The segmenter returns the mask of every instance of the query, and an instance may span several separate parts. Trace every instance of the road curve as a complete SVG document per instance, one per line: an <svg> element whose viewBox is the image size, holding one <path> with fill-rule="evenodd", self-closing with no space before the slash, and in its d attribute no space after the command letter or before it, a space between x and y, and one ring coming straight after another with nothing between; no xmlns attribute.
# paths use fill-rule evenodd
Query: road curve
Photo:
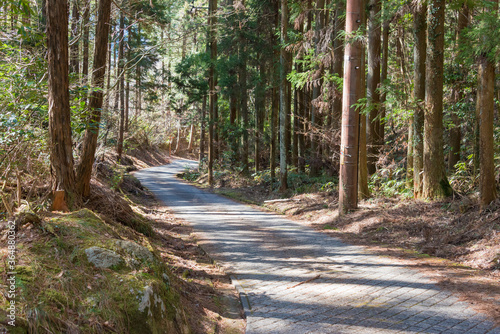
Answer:
<svg viewBox="0 0 500 334"><path fill-rule="evenodd" d="M176 178L176 174L188 167L196 167L196 162L178 159L168 165L136 171L135 176L174 212L176 216L191 223L206 251L232 275L241 295L247 318L247 334L285 333L289 334L312 333L458 333L479 333L500 334L500 328L496 328L485 316L474 311L466 302L460 301L450 293L442 290L421 273L393 262L390 258L373 255L362 247L349 245L301 224L271 213L267 213L196 188Z"/></svg>

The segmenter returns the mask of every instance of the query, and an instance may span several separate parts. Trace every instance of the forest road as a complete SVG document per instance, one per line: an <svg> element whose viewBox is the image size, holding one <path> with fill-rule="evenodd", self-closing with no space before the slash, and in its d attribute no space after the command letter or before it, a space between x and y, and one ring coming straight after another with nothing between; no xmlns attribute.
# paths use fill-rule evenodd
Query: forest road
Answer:
<svg viewBox="0 0 500 334"><path fill-rule="evenodd" d="M174 212L176 216L190 223L196 232L202 246L231 276L240 293L247 318L247 334L285 333L289 334L314 333L491 333L500 334L500 328L494 328L494 324L483 315L474 311L468 303L461 301L449 292L442 290L429 279L419 272L394 262L390 258L377 256L358 246L349 245L282 216L261 211L191 186L175 177L187 167L197 167L197 162L178 159L168 165L136 171L135 176Z"/></svg>

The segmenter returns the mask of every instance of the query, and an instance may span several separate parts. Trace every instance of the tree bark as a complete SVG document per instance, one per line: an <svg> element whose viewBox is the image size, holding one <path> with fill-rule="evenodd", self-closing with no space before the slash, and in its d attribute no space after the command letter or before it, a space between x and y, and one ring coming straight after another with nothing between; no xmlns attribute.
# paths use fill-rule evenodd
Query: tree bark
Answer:
<svg viewBox="0 0 500 334"><path fill-rule="evenodd" d="M495 64L490 60L486 54L480 56L479 62L478 77L477 106L480 124L480 160L480 205L482 210L491 203L497 197L496 188L494 157L494 139L493 135L494 123L494 99L495 77Z"/></svg>
<svg viewBox="0 0 500 334"><path fill-rule="evenodd" d="M288 41L287 35L288 27L288 7L287 0L281 0L281 44L282 46L280 50L280 109L279 113L280 123L279 130L280 128L280 191L284 191L288 189L287 178L287 154L288 148L286 144L286 119L290 112L290 106L288 102L287 76L288 70L287 55L284 46Z"/></svg>
<svg viewBox="0 0 500 334"><path fill-rule="evenodd" d="M124 82L124 40L125 20L123 11L120 11L120 23L119 44L118 69L118 75L119 85L117 88L119 91L119 98L120 102L119 113L119 130L117 144L117 159L119 163L122 157L123 149L124 136L125 122L125 110L124 103L125 105Z"/></svg>
<svg viewBox="0 0 500 334"><path fill-rule="evenodd" d="M201 112L200 137L200 142L199 163L201 168L203 163L205 156L205 146L206 126L205 122L206 114L207 96L205 94L203 97Z"/></svg>
<svg viewBox="0 0 500 334"><path fill-rule="evenodd" d="M85 0L85 6L83 16L83 48L82 71L82 80L84 85L87 85L90 81L88 76L89 68L89 49L90 29L89 25L90 13L90 8L91 4L90 0Z"/></svg>
<svg viewBox="0 0 500 334"><path fill-rule="evenodd" d="M89 103L90 117L84 134L82 154L80 162L77 168L77 178L78 182L77 187L78 191L82 196L87 197L90 195L90 183L98 136L101 117L101 110L103 102L103 92L106 68L106 60L110 22L111 4L111 0L100 0L99 3L96 33L92 79L92 85L93 89L90 96Z"/></svg>
<svg viewBox="0 0 500 334"><path fill-rule="evenodd" d="M69 198L70 202L68 206L72 206L73 196L75 192L75 183L74 164L72 152L71 123L69 96L68 19L67 13L68 7L66 0L47 0L47 42L48 64L48 94L49 116L50 150L50 155L51 167L55 178L54 191L59 190L65 191Z"/></svg>
<svg viewBox="0 0 500 334"><path fill-rule="evenodd" d="M79 74L79 45L80 47L79 38L78 24L80 16L79 0L73 0L71 30L71 38L73 43L70 47L70 73Z"/></svg>
<svg viewBox="0 0 500 334"><path fill-rule="evenodd" d="M214 183L213 176L213 168L215 157L215 153L214 151L215 147L214 143L215 139L214 123L216 122L216 105L217 101L216 82L216 68L215 64L217 59L217 51L216 28L217 21L216 17L217 7L217 0L209 0L209 39L210 57L211 61L209 69L209 133L208 156L208 182L211 187Z"/></svg>
<svg viewBox="0 0 500 334"><path fill-rule="evenodd" d="M451 120L453 125L450 130L450 149L448 159L448 167L450 171L454 170L456 164L460 161L461 155L461 141L462 137L461 130L461 122L459 117L453 108L450 110L451 116ZM467 5L463 4L461 8L458 12L458 21L456 39L458 48L462 42L461 33L467 27L469 19L469 10ZM451 96L457 106L463 98L463 88L460 83L456 83L452 88ZM460 77L463 78L465 77L464 69L460 65Z"/></svg>
<svg viewBox="0 0 500 334"><path fill-rule="evenodd" d="M340 156L339 200L339 215L345 214L349 211L357 208L358 202L358 147L359 125L359 113L353 104L357 103L362 93L362 78L365 73L361 73L363 44L358 40L348 40L345 49L344 76L342 114L342 126ZM347 36L357 31L361 25L362 19L362 0L348 0L346 11L346 32Z"/></svg>
<svg viewBox="0 0 500 334"><path fill-rule="evenodd" d="M381 30L379 14L380 14L380 0L369 0L368 40L368 67L367 90L367 98L369 110L368 135L368 172L370 175L376 173L376 164L378 160L379 151L382 144L380 133L380 94L379 90L380 82L380 60L381 38Z"/></svg>
<svg viewBox="0 0 500 334"><path fill-rule="evenodd" d="M426 33L427 6L423 0L421 0L416 5L414 13L413 33L414 35L414 87L413 96L416 106L413 117L413 142L409 144L413 145L413 179L414 197L418 198L422 196L423 176L423 165L424 141L423 137L424 123L424 108L426 89L426 50L427 46Z"/></svg>
<svg viewBox="0 0 500 334"><path fill-rule="evenodd" d="M319 153L319 138L314 134L321 125L318 109L318 101L321 91L321 81L322 73L314 78L312 93L311 116L311 125L314 129L311 133L311 152L310 175L314 177L319 175L321 163L321 157ZM316 0L316 23L314 39L315 49L315 56L319 57L320 51L320 35L324 25L324 18L325 20L324 10L325 0ZM320 71L319 65L315 67L316 72Z"/></svg>
<svg viewBox="0 0 500 334"><path fill-rule="evenodd" d="M369 120L365 114L360 113L359 120L359 141L358 145L359 149L358 172L358 198L365 199L370 196L368 185L368 168L367 131L371 123L367 124ZM367 91L365 71L366 67L366 52L363 47L361 55L361 97L367 97ZM366 12L362 10L362 26L366 25ZM362 0L361 8L365 8L365 0ZM368 72L370 76L370 70Z"/></svg>
<svg viewBox="0 0 500 334"><path fill-rule="evenodd" d="M480 154L479 160L480 162L480 206L483 211L497 197L494 155L495 151L494 136L494 106L495 84L495 64L491 56L492 50L485 50L479 57L477 100L476 109L476 114L479 115L479 126L480 134L479 138ZM498 0L495 0L492 13L498 16ZM490 26L492 30L496 28L495 26Z"/></svg>
<svg viewBox="0 0 500 334"><path fill-rule="evenodd" d="M451 193L451 188L447 180L444 167L443 136L443 88L444 38L445 0L433 0L429 2L429 10L427 36L427 60L426 77L433 80L426 80L425 91L424 137L423 188L423 197L431 199L443 198Z"/></svg>

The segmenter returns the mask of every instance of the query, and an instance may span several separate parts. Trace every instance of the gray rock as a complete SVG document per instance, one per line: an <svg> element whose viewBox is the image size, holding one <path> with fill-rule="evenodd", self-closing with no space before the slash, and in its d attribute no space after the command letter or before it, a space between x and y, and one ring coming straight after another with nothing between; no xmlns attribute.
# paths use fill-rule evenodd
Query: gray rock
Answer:
<svg viewBox="0 0 500 334"><path fill-rule="evenodd" d="M145 247L136 243L131 241L121 240L117 240L116 242L117 246L124 250L126 253L133 257L141 260L146 261L152 262L154 258L152 253Z"/></svg>
<svg viewBox="0 0 500 334"><path fill-rule="evenodd" d="M109 268L113 266L118 266L124 262L123 258L113 251L95 246L85 249L88 261L98 268Z"/></svg>

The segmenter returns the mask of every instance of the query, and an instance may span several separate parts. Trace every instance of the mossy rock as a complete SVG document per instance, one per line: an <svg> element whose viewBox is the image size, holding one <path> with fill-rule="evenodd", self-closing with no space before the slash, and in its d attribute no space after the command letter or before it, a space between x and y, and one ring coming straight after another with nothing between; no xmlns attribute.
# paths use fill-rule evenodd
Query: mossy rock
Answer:
<svg viewBox="0 0 500 334"><path fill-rule="evenodd" d="M84 209L70 214L59 214L40 226L40 235L33 244L19 252L18 261L24 265L16 267L17 299L19 301L17 319L27 319L24 327L17 327L20 333L26 333L29 325L43 334L46 328L53 332L66 332L99 333L110 331L121 333L190 333L188 323L177 293L170 283L171 273L161 260L147 238L121 225L108 225L90 210ZM112 254L116 261L108 266L97 266L88 259L89 249L106 256ZM7 301L4 297L0 297L0 306L5 306ZM128 236L135 240L122 240L119 236Z"/></svg>

